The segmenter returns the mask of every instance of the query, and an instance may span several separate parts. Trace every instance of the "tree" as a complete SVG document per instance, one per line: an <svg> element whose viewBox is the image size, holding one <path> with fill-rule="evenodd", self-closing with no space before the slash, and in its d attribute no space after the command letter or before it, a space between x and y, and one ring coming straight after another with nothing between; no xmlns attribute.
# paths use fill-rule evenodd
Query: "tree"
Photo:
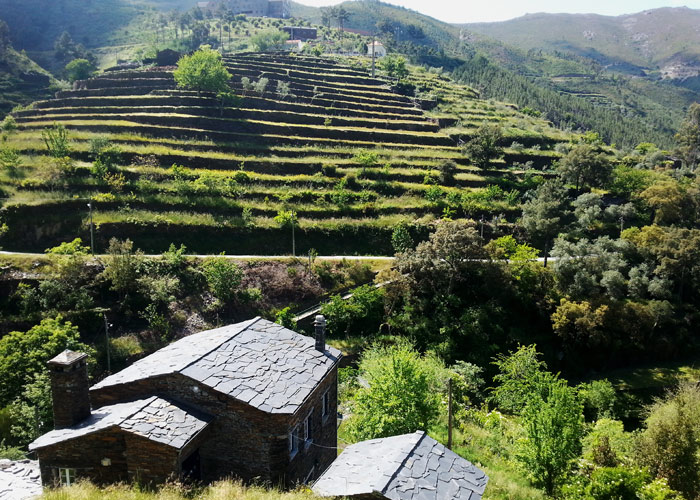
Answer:
<svg viewBox="0 0 700 500"><path fill-rule="evenodd" d="M283 47L285 42L289 39L289 34L278 29L267 29L257 33L250 38L250 43L254 50L260 52L264 52L274 50L279 50Z"/></svg>
<svg viewBox="0 0 700 500"><path fill-rule="evenodd" d="M291 227L292 233L292 255L295 255L296 246L295 237L295 228L298 224L298 219L296 211L292 210L280 210L276 216L274 217L274 221L282 228Z"/></svg>
<svg viewBox="0 0 700 500"><path fill-rule="evenodd" d="M609 179L612 172L612 164L606 155L598 151L597 148L589 144L580 144L570 151L560 162L559 171L564 181L575 184L577 192L587 186L596 187L601 187Z"/></svg>
<svg viewBox="0 0 700 500"><path fill-rule="evenodd" d="M499 144L503 136L503 132L500 126L483 123L463 148L463 154L467 157L478 167L484 169L488 168L491 161L498 158L502 155L503 149Z"/></svg>
<svg viewBox="0 0 700 500"><path fill-rule="evenodd" d="M536 485L544 487L547 494L552 495L559 480L570 468L573 460L577 458L581 450L581 440L584 432L583 423L582 406L577 397L575 389L568 386L566 381L550 374L539 381L522 413L522 421L525 428L526 438L521 442L516 456L526 469Z"/></svg>
<svg viewBox="0 0 700 500"><path fill-rule="evenodd" d="M686 118L675 137L679 152L686 166L691 169L695 169L697 165L700 152L700 103L693 103L689 109Z"/></svg>
<svg viewBox="0 0 700 500"><path fill-rule="evenodd" d="M70 146L68 140L67 133L64 124L54 123L52 127L44 128L41 133L42 138L50 156L59 159L67 157L70 151Z"/></svg>
<svg viewBox="0 0 700 500"><path fill-rule="evenodd" d="M394 229L392 233L392 246L395 252L396 253L400 253L414 248L415 244L406 224L404 223L399 223Z"/></svg>
<svg viewBox="0 0 700 500"><path fill-rule="evenodd" d="M418 354L407 341L400 341L396 345L387 347L375 346L365 351L359 365L359 376L367 381L368 387L359 388L354 400L353 415L350 425L350 433L356 441L385 437L414 432L420 429L427 430L437 417L440 410L440 397L436 388L435 370L430 367L430 360Z"/></svg>
<svg viewBox="0 0 700 500"><path fill-rule="evenodd" d="M65 69L66 75L71 83L77 80L85 80L91 77L96 69L96 66L86 59L74 59L66 65Z"/></svg>
<svg viewBox="0 0 700 500"><path fill-rule="evenodd" d="M650 472L658 477L666 478L670 487L684 494L685 498L697 498L700 493L700 390L695 384L683 386L651 407L645 423L646 428L640 436L638 454L639 462L649 467Z"/></svg>
<svg viewBox="0 0 700 500"><path fill-rule="evenodd" d="M102 275L111 282L111 289L126 296L131 291L136 289L137 281L143 266L143 254L140 250L134 251L132 241L128 239L124 241L120 241L115 238L111 238L109 243L107 263Z"/></svg>
<svg viewBox="0 0 700 500"><path fill-rule="evenodd" d="M4 53L11 45L10 33L9 28L6 22L0 19L0 54L4 54Z"/></svg>
<svg viewBox="0 0 700 500"><path fill-rule="evenodd" d="M58 315L52 319L45 319L39 324L24 332L14 331L0 338L0 378L3 382L0 386L0 407L5 406L21 394L24 385L33 381L35 377L46 370L46 362L66 349L81 351L92 354L93 350L80 342L78 328Z"/></svg>
<svg viewBox="0 0 700 500"><path fill-rule="evenodd" d="M342 33L344 25L350 18L350 14L341 4L336 10L335 14L338 24L338 29Z"/></svg>
<svg viewBox="0 0 700 500"><path fill-rule="evenodd" d="M384 296L382 290L370 284L357 287L350 298L345 299L339 295L332 296L329 301L322 305L320 313L325 316L327 320L329 333L337 337L341 335L362 336L369 336L377 333L383 318L384 310Z"/></svg>
<svg viewBox="0 0 700 500"><path fill-rule="evenodd" d="M528 346L520 346L515 352L511 351L506 355L498 355L493 362L498 370L498 374L493 379L495 386L492 390L489 400L495 404L503 411L514 414L519 414L525 408L540 375L547 367L545 363L539 359L540 355L536 350L535 344Z"/></svg>
<svg viewBox="0 0 700 500"><path fill-rule="evenodd" d="M203 264L203 272L210 290L215 297L224 303L232 301L235 297L239 286L243 277L243 272L236 263L222 256L209 259Z"/></svg>
<svg viewBox="0 0 700 500"><path fill-rule="evenodd" d="M379 60L380 67L387 73L389 77L399 79L405 78L408 74L408 70L406 66L406 60L403 56L397 55L388 55Z"/></svg>
<svg viewBox="0 0 700 500"><path fill-rule="evenodd" d="M222 60L221 54L208 47L204 47L190 55L183 56L177 63L177 69L172 73L177 83L178 87L195 90L198 92L203 91L213 92L217 93L225 91L229 88L228 83L232 76L225 67Z"/></svg>
<svg viewBox="0 0 700 500"><path fill-rule="evenodd" d="M533 239L538 240L544 246L544 265L547 266L548 253L551 242L565 226L568 209L568 194L562 183L556 180L551 180L544 183L537 188L532 198L523 205L521 225Z"/></svg>
<svg viewBox="0 0 700 500"><path fill-rule="evenodd" d="M323 7L320 9L321 17L321 24L329 28L331 27L332 18L332 14L331 9L333 8Z"/></svg>

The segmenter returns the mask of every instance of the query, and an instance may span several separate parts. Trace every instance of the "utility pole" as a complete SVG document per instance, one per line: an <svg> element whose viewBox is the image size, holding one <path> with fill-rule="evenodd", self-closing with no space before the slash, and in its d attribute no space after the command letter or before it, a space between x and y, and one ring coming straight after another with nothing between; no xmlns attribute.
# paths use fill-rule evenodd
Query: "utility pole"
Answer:
<svg viewBox="0 0 700 500"><path fill-rule="evenodd" d="M483 239L484 231L484 216L482 215L480 219L481 228L480 229L480 235L481 239Z"/></svg>
<svg viewBox="0 0 700 500"><path fill-rule="evenodd" d="M293 257L295 257L295 232L296 216L296 212L292 210L291 212L292 232L292 243Z"/></svg>
<svg viewBox="0 0 700 500"><path fill-rule="evenodd" d="M110 354L109 331L109 326L106 315L107 314L103 313L104 324L105 330L106 354L107 358L107 372L111 374L111 361Z"/></svg>
<svg viewBox="0 0 700 500"><path fill-rule="evenodd" d="M95 255L94 246L94 235L93 214L93 205L91 200L87 205L89 209L90 221L90 231L91 249L91 253L93 257Z"/></svg>
<svg viewBox="0 0 700 500"><path fill-rule="evenodd" d="M450 377L448 380L448 437L447 448L451 450L452 448L452 422L453 418L452 399L452 380Z"/></svg>
<svg viewBox="0 0 700 500"><path fill-rule="evenodd" d="M375 54L376 38L376 33L374 33L372 39L372 78L375 78L376 74L376 67L375 62L376 58Z"/></svg>

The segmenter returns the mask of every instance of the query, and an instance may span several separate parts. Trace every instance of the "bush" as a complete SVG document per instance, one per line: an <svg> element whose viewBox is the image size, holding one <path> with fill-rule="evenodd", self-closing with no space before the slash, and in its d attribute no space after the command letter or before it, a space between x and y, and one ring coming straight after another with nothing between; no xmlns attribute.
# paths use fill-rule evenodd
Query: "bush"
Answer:
<svg viewBox="0 0 700 500"><path fill-rule="evenodd" d="M402 222L395 227L392 233L392 246L396 254L397 253L405 252L415 247L415 243L406 224Z"/></svg>
<svg viewBox="0 0 700 500"><path fill-rule="evenodd" d="M49 248L44 251L48 254L65 255L86 255L90 252L90 248L82 245L82 238L76 238L70 242L64 242L59 245L55 247Z"/></svg>
<svg viewBox="0 0 700 500"><path fill-rule="evenodd" d="M46 128L42 131L41 135L50 156L60 159L69 156L70 150L66 129L62 124L54 123L50 128Z"/></svg>
<svg viewBox="0 0 700 500"><path fill-rule="evenodd" d="M623 467L604 467L595 470L591 476L591 482L588 489L591 497L596 500L638 500L638 493L642 488L650 479L649 474L641 470L637 470Z"/></svg>
<svg viewBox="0 0 700 500"><path fill-rule="evenodd" d="M335 336L345 335L356 336L366 336L376 334L383 319L384 307L384 296L382 290L370 285L364 285L355 289L352 296L345 301L339 294L331 297L330 301L322 305L320 313L326 316L329 334Z"/></svg>
<svg viewBox="0 0 700 500"><path fill-rule="evenodd" d="M209 288L213 295L221 301L226 303L231 301L235 298L237 290L243 278L243 272L236 263L224 257L216 257L207 260L203 265L203 271Z"/></svg>
<svg viewBox="0 0 700 500"><path fill-rule="evenodd" d="M281 49L289 38L289 34L278 29L267 29L253 35L250 39L250 44L255 51L262 52Z"/></svg>

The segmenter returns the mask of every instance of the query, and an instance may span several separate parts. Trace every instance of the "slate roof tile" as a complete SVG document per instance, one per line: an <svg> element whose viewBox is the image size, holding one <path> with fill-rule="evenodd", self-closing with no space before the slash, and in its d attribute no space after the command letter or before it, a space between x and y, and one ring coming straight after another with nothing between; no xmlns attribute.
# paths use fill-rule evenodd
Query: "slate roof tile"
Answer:
<svg viewBox="0 0 700 500"><path fill-rule="evenodd" d="M206 414L155 396L149 398L102 407L92 412L91 416L79 424L68 428L54 430L45 434L30 444L29 449L34 450L103 430L113 427L117 427L123 430L178 449L182 447L207 426L213 417Z"/></svg>
<svg viewBox="0 0 700 500"><path fill-rule="evenodd" d="M336 460L322 475L312 488L320 496L338 496L369 495L377 492L391 500L445 500L450 499L481 500L488 478L481 470L420 431L415 433L361 442L346 448Z"/></svg>
<svg viewBox="0 0 700 500"><path fill-rule="evenodd" d="M274 413L294 413L339 360L341 352L328 346L323 354L316 350L314 338L304 336L262 318L256 318L249 321L198 333L177 341L96 384L92 389L96 390L147 378L178 372L263 411ZM286 399L286 404L279 404L282 398Z"/></svg>

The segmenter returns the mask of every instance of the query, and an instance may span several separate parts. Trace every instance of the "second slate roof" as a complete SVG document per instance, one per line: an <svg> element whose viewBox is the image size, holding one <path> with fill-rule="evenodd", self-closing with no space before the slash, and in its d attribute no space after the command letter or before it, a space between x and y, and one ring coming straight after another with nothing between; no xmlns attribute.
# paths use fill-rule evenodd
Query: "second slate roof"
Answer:
<svg viewBox="0 0 700 500"><path fill-rule="evenodd" d="M347 496L379 494L391 500L441 500L446 499L481 500L488 478L480 469L420 431L415 433L361 442L346 448L313 486L313 491L322 496Z"/></svg>
<svg viewBox="0 0 700 500"><path fill-rule="evenodd" d="M334 366L340 357L340 351L327 346L324 353L315 350L315 340L261 318L195 334L177 341L96 384L92 389L98 389L142 379L178 372L229 396L269 413L294 413Z"/></svg>
<svg viewBox="0 0 700 500"><path fill-rule="evenodd" d="M206 427L211 420L210 416L155 396L146 399L106 406L93 411L89 417L75 426L51 431L43 435L29 445L30 451L86 435L116 426L125 431L180 450L195 436Z"/></svg>

